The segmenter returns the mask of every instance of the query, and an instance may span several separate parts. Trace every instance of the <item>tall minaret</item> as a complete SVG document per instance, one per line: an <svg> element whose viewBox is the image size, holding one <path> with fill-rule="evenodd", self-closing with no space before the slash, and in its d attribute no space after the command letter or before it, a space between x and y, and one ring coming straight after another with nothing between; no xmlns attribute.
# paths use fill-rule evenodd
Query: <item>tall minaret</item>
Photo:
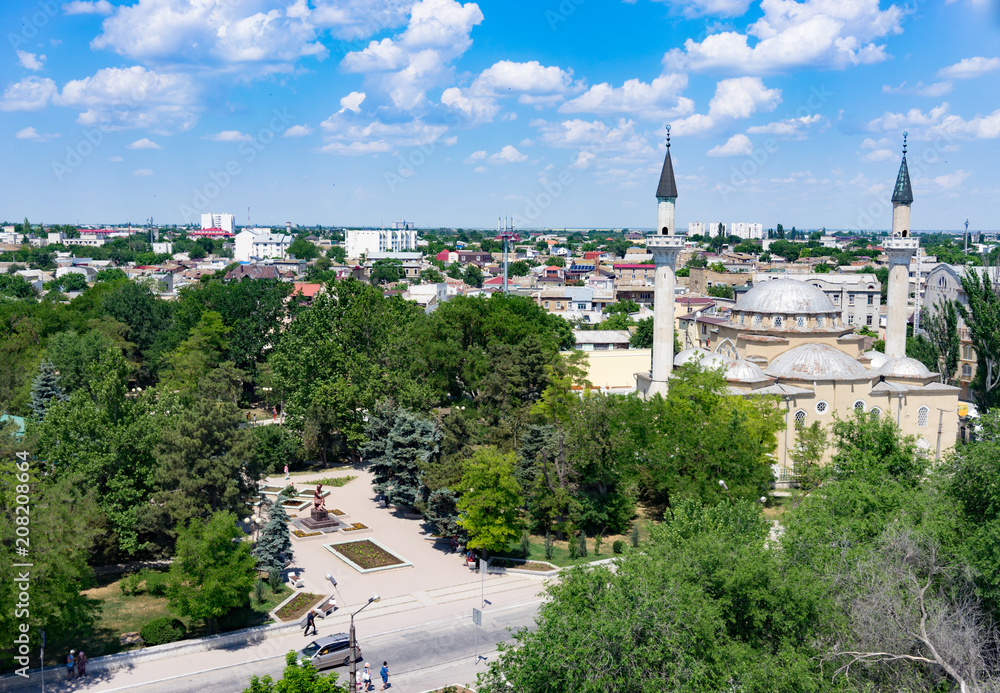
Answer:
<svg viewBox="0 0 1000 693"><path fill-rule="evenodd" d="M657 221L656 234L666 236L675 234L675 203L678 196L670 152L670 125L666 125L666 153L656 193L658 203L657 210Z"/></svg>
<svg viewBox="0 0 1000 693"><path fill-rule="evenodd" d="M883 243L883 248L888 257L889 271L887 298L887 323L885 341L885 354L890 359L906 356L906 329L908 308L910 260L919 247L919 241L910 233L910 208L913 198L906 158L906 143L907 133L904 133L903 148L903 155L892 198L893 209L892 230L891 238Z"/></svg>
<svg viewBox="0 0 1000 693"><path fill-rule="evenodd" d="M652 354L651 384L648 395L666 395L668 379L673 363L675 285L676 281L675 270L677 258L684 245L684 239L675 235L675 225L674 212L677 193L670 152L670 128L668 124L667 129L666 154L656 194L658 205L658 226L654 233L647 237L646 248L654 257L655 268L654 291L654 334Z"/></svg>

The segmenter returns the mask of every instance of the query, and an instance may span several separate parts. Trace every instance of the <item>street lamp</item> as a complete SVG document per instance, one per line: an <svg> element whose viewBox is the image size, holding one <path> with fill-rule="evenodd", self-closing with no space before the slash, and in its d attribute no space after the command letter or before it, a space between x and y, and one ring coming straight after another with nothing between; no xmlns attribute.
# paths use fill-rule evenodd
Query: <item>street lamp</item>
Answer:
<svg viewBox="0 0 1000 693"><path fill-rule="evenodd" d="M721 488L725 491L731 502L735 504L735 502L724 480L720 479L718 482Z"/></svg>
<svg viewBox="0 0 1000 693"><path fill-rule="evenodd" d="M350 673L349 686L354 686L356 679L356 665L357 661L354 617L371 603L380 601L380 596L373 594L361 608L351 614L351 618L349 635Z"/></svg>

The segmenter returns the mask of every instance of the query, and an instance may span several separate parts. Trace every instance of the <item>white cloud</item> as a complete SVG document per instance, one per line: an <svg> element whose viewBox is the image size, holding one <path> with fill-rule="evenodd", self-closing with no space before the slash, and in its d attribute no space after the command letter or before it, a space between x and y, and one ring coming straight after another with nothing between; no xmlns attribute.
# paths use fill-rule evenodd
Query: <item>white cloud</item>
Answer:
<svg viewBox="0 0 1000 693"><path fill-rule="evenodd" d="M978 77L984 74L995 71L1000 70L1000 58L971 57L973 58L966 58L955 64L941 69L938 73L939 76L954 79L968 79Z"/></svg>
<svg viewBox="0 0 1000 693"><path fill-rule="evenodd" d="M520 152L513 145L505 145L500 151L490 156L488 160L491 164L521 163L527 160L528 156Z"/></svg>
<svg viewBox="0 0 1000 693"><path fill-rule="evenodd" d="M483 173L487 170L485 166L478 166L472 170L475 173Z"/></svg>
<svg viewBox="0 0 1000 693"><path fill-rule="evenodd" d="M465 163L471 163L481 161L485 159L488 153L484 150L478 150L469 155L465 160Z"/></svg>
<svg viewBox="0 0 1000 693"><path fill-rule="evenodd" d="M472 95L469 90L464 91L457 87L450 87L442 92L441 103L458 113L466 120L478 123L489 122L499 112L500 106L492 95L478 96Z"/></svg>
<svg viewBox="0 0 1000 693"><path fill-rule="evenodd" d="M475 3L470 2L463 5L455 0L420 0L413 5L406 29L394 37L371 42L364 50L348 52L340 64L345 71L366 74L366 84L388 98L396 109L413 110L427 105L426 92L430 87L446 85L453 78L450 62L465 52L471 45L471 29L483 21L483 14Z"/></svg>
<svg viewBox="0 0 1000 693"><path fill-rule="evenodd" d="M89 14L97 14L106 15L111 14L114 10L114 6L107 0L97 0L93 2L89 2L85 0L74 0L73 2L65 3L62 7L66 15Z"/></svg>
<svg viewBox="0 0 1000 693"><path fill-rule="evenodd" d="M683 49L673 49L665 55L664 62L673 70L733 69L745 73L764 73L805 66L839 69L854 65L880 62L888 58L884 46L872 42L888 35L901 33L901 21L905 11L893 4L883 11L879 8L879 0L806 0L799 2L784 0L761 0L762 17L746 28L746 34L733 31L725 31L709 35L700 43L690 39L686 40Z"/></svg>
<svg viewBox="0 0 1000 693"><path fill-rule="evenodd" d="M862 159L867 162L875 163L893 159L900 155L898 153L888 149L876 149L863 156Z"/></svg>
<svg viewBox="0 0 1000 693"><path fill-rule="evenodd" d="M300 137L309 135L313 132L313 128L304 124L302 125L298 125L290 126L282 135L282 137Z"/></svg>
<svg viewBox="0 0 1000 693"><path fill-rule="evenodd" d="M698 134L712 130L722 121L747 118L758 111L773 111L781 101L781 91L777 89L767 89L759 77L741 77L721 81L717 83L715 94L710 102L707 114L694 114L673 123L676 134Z"/></svg>
<svg viewBox="0 0 1000 693"><path fill-rule="evenodd" d="M731 17L742 16L748 10L749 0L657 0L680 10L687 18L692 18L710 15L714 16Z"/></svg>
<svg viewBox="0 0 1000 693"><path fill-rule="evenodd" d="M237 130L225 130L221 132L202 136L202 139L218 142L243 142L250 141L254 138L250 135Z"/></svg>
<svg viewBox="0 0 1000 693"><path fill-rule="evenodd" d="M819 114L813 114L769 123L764 125L748 127L747 134L770 134L784 139L797 140L806 139L806 131L814 125L823 124L826 120Z"/></svg>
<svg viewBox="0 0 1000 693"><path fill-rule="evenodd" d="M35 127L28 126L15 133L15 138L19 139L42 142L59 137L59 134L47 133L38 133Z"/></svg>
<svg viewBox="0 0 1000 693"><path fill-rule="evenodd" d="M152 176L154 173L152 169L144 168L142 169L137 169L132 171L132 175L136 177L145 177Z"/></svg>
<svg viewBox="0 0 1000 693"><path fill-rule="evenodd" d="M939 137L947 139L997 139L1000 135L1000 108L985 116L979 115L969 119L949 113L950 105L945 102L925 113L919 109L912 109L904 113L887 112L868 123L869 130L876 132L897 132L908 127L915 129L911 134L914 139L933 139Z"/></svg>
<svg viewBox="0 0 1000 693"><path fill-rule="evenodd" d="M162 130L186 130L193 126L197 118L191 105L196 95L196 87L189 76L157 72L140 66L127 68L106 68L99 70L92 76L67 82L58 95L53 96L53 102L58 105L85 108L76 121L85 125L101 125L109 129L146 128Z"/></svg>
<svg viewBox="0 0 1000 693"><path fill-rule="evenodd" d="M635 78L625 81L621 87L614 87L607 83L596 84L583 94L562 105L558 110L563 113L577 113L584 112L602 115L627 114L658 120L688 115L694 112L694 101L680 96L689 83L685 74L665 74L656 78L649 84Z"/></svg>
<svg viewBox="0 0 1000 693"><path fill-rule="evenodd" d="M513 91L531 94L562 94L572 87L572 72L564 70L556 66L542 66L538 61L516 62L504 60L496 63L482 72L473 83L473 89L498 95L508 91Z"/></svg>
<svg viewBox="0 0 1000 693"><path fill-rule="evenodd" d="M943 189L948 190L958 187L972 174L966 170L959 169L959 170L940 176L935 177L933 181Z"/></svg>
<svg viewBox="0 0 1000 693"><path fill-rule="evenodd" d="M724 144L716 146L707 152L707 156L715 157L734 156L743 156L750 155L753 151L753 146L751 141L746 135L741 133L733 136Z"/></svg>
<svg viewBox="0 0 1000 693"><path fill-rule="evenodd" d="M557 148L566 148L587 151L600 156L607 161L613 161L625 163L647 162L656 156L656 150L650 146L647 139L637 131L635 121L621 117L616 123L611 124L601 121L588 121L580 119L573 119L555 123L539 120L534 121L530 124L539 130L539 140L542 145ZM598 163L596 159L588 159L594 163Z"/></svg>
<svg viewBox="0 0 1000 693"><path fill-rule="evenodd" d="M38 55L24 51L20 50L16 52L20 64L25 68L34 71L38 71L43 69L46 56L44 55Z"/></svg>
<svg viewBox="0 0 1000 693"><path fill-rule="evenodd" d="M581 169L585 169L589 167L592 161L597 157L595 153L587 151L582 151L578 153L576 158L570 168Z"/></svg>
<svg viewBox="0 0 1000 693"><path fill-rule="evenodd" d="M57 92L55 82L48 78L29 77L6 87L0 104L0 111L38 110L45 107L49 101Z"/></svg>
<svg viewBox="0 0 1000 693"><path fill-rule="evenodd" d="M920 96L936 98L946 95L953 90L953 83L950 81L943 81L925 85L922 81L908 88L906 81L895 87L888 85L883 85L882 92L889 94L914 94Z"/></svg>
<svg viewBox="0 0 1000 693"><path fill-rule="evenodd" d="M118 155L113 155L108 158L109 163L110 162L122 162L124 161L123 157L122 157Z"/></svg>
<svg viewBox="0 0 1000 693"><path fill-rule="evenodd" d="M350 113L342 114L336 113L321 123L326 144L320 150L324 152L345 155L356 155L389 152L401 147L416 147L435 143L447 133L448 127L441 125L432 125L417 119L408 122L396 123L387 123L377 120L369 122L359 121Z"/></svg>
<svg viewBox="0 0 1000 693"><path fill-rule="evenodd" d="M142 138L126 145L126 149L137 150L149 149L156 150L162 150L162 147L148 138Z"/></svg>
<svg viewBox="0 0 1000 693"><path fill-rule="evenodd" d="M352 91L347 95L341 98L340 101L341 107L340 112L348 110L358 114L360 111L360 106L364 101L367 95L363 92Z"/></svg>

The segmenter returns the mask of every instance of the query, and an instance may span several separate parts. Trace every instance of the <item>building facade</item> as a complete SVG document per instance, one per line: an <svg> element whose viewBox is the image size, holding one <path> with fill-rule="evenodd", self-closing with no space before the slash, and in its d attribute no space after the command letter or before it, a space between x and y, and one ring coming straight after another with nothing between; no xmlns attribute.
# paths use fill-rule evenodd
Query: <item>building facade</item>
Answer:
<svg viewBox="0 0 1000 693"><path fill-rule="evenodd" d="M203 213L201 216L201 229L219 229L231 233L235 233L235 215L226 213Z"/></svg>
<svg viewBox="0 0 1000 693"><path fill-rule="evenodd" d="M345 236L345 250L348 258L355 259L367 254L377 253L417 251L417 232L411 228L391 229L381 229L347 230Z"/></svg>

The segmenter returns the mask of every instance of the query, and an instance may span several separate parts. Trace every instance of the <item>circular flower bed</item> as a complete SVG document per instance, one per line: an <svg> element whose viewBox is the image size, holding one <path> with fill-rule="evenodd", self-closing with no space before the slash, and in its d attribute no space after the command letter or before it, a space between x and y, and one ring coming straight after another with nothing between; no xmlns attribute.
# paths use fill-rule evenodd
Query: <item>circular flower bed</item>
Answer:
<svg viewBox="0 0 1000 693"><path fill-rule="evenodd" d="M367 539L335 545L331 548L365 570L403 564L402 560Z"/></svg>

